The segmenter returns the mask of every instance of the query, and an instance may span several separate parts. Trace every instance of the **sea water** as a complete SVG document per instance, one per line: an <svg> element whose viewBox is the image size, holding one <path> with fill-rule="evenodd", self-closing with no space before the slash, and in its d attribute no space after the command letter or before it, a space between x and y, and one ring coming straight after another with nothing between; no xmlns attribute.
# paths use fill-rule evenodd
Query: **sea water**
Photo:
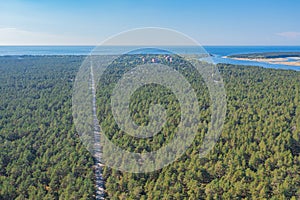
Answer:
<svg viewBox="0 0 300 200"><path fill-rule="evenodd" d="M300 46L203 46L204 50L211 55L212 59L215 63L222 63L242 65L259 66L267 68L283 69L300 70L300 67L276 64L272 64L252 61L247 61L235 60L228 58L223 58L226 56L236 54L254 53L271 52L300 52ZM11 56L15 55L19 56L24 55L89 55L93 50L95 46L0 46L0 56ZM133 48L131 47L122 46L118 47L115 46L113 47L108 46L106 47L97 48L96 51L101 54L106 54L123 53L128 51ZM164 47L167 49L175 52L180 54L199 53L203 53L203 49L196 47L187 47L180 46L176 47ZM147 53L161 53L161 50L153 48ZM136 47L137 50L141 47ZM164 49L162 46L161 49Z"/></svg>

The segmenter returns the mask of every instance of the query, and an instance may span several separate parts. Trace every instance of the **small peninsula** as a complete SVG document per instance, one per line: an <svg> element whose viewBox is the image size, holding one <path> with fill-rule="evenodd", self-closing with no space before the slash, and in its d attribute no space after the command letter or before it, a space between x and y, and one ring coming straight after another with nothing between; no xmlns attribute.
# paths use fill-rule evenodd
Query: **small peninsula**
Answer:
<svg viewBox="0 0 300 200"><path fill-rule="evenodd" d="M283 65L300 66L300 52L266 52L264 53L255 53L243 54L239 54L227 56L224 58L228 58L238 60L252 61L269 63L270 64L279 64Z"/></svg>

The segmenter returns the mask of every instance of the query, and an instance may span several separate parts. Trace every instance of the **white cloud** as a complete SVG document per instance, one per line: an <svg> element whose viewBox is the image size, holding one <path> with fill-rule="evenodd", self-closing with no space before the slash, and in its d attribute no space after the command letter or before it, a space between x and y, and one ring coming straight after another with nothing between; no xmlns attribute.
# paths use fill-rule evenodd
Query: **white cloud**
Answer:
<svg viewBox="0 0 300 200"><path fill-rule="evenodd" d="M280 32L282 33L278 33L276 34L285 38L293 40L298 39L300 38L300 32Z"/></svg>
<svg viewBox="0 0 300 200"><path fill-rule="evenodd" d="M46 33L29 31L19 29L15 28L0 28L0 45L85 45L92 44L92 42L90 41L86 41L86 38L79 38L64 36Z"/></svg>

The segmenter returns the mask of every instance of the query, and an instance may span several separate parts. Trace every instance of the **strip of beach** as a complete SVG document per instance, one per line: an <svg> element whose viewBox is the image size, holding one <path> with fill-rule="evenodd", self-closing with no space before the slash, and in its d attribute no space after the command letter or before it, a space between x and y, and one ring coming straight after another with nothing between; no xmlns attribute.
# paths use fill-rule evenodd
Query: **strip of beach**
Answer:
<svg viewBox="0 0 300 200"><path fill-rule="evenodd" d="M226 58L237 60L248 61L262 62L270 64L276 64L294 66L300 66L300 52L292 52L288 53L284 52L285 53L259 53L247 54L233 55L223 57Z"/></svg>

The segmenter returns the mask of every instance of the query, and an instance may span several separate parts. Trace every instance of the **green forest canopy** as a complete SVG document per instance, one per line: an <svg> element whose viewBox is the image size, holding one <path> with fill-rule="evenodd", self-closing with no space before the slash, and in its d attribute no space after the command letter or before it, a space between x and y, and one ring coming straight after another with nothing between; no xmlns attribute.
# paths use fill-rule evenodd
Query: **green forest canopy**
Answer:
<svg viewBox="0 0 300 200"><path fill-rule="evenodd" d="M182 157L172 164L160 170L145 174L125 173L105 167L103 172L106 183L107 198L112 199L221 199L300 199L300 141L300 105L299 101L300 81L300 72L283 70L266 69L257 67L227 65L223 64L218 66L224 80L227 94L227 115L222 135L211 153L206 158L199 158L199 149L210 119L208 92L201 79L195 79L194 73L189 73L191 69L187 68L181 71L190 82L197 92L202 110L202 119L197 136L192 145ZM71 106L72 86L79 67L84 58L80 56L29 56L15 57L8 56L0 58L0 178L0 199L94 199L95 190L94 185L93 162L91 155L80 142L73 123ZM147 124L147 109L152 102L158 102L167 108L170 123L152 140L133 140L115 127L110 116L108 98L103 94L111 92L112 84L120 74L117 63L110 70L107 84L98 84L103 90L98 90L97 97L99 106L98 115L99 120L113 142L131 151L155 150L172 138L178 117L178 103L171 93L156 85L149 85L138 90L132 98L131 109L137 111L131 117L139 124Z"/></svg>

